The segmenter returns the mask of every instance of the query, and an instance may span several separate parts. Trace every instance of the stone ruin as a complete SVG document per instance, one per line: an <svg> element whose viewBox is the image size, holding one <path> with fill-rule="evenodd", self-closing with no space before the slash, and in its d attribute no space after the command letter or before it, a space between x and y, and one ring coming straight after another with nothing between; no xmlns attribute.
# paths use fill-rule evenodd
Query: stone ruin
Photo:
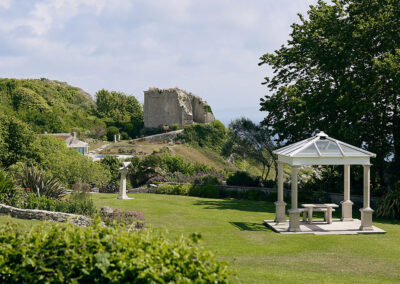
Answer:
<svg viewBox="0 0 400 284"><path fill-rule="evenodd" d="M144 92L144 126L147 128L156 128L162 125L166 125L171 126L175 124L182 126L195 123L209 123L215 120L215 119L210 106L204 101L201 98L190 93L177 88L163 89L151 88Z"/></svg>

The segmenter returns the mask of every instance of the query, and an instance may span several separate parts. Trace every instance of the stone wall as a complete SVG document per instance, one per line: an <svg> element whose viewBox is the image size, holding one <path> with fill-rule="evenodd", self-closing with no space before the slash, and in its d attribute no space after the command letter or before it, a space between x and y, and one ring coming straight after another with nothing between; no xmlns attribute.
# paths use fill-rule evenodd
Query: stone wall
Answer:
<svg viewBox="0 0 400 284"><path fill-rule="evenodd" d="M0 204L0 214L5 214L15 218L26 219L47 220L59 222L69 222L79 226L83 226L86 227L92 225L92 219L81 215L72 214L68 213L56 212L43 210L31 209L22 209L2 204Z"/></svg>
<svg viewBox="0 0 400 284"><path fill-rule="evenodd" d="M209 105L199 97L177 88L169 89L150 88L149 90L144 92L144 123L146 128L156 128L162 125L170 125L177 124L181 126L191 124L196 122L201 123L208 123L215 120L214 116Z"/></svg>

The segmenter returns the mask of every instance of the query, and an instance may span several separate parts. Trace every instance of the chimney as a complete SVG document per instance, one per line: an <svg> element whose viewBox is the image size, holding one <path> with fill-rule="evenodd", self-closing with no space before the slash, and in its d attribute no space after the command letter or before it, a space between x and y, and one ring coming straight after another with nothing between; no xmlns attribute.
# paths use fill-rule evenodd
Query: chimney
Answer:
<svg viewBox="0 0 400 284"><path fill-rule="evenodd" d="M77 138L77 132L72 132L72 136L73 138Z"/></svg>

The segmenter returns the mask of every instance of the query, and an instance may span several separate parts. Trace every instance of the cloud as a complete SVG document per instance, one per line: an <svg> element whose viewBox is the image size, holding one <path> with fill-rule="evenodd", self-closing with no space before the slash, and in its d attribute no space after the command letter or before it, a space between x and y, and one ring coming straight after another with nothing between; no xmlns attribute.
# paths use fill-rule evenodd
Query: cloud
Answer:
<svg viewBox="0 0 400 284"><path fill-rule="evenodd" d="M13 1L10 0L0 0L0 8L9 9L11 5L11 3Z"/></svg>

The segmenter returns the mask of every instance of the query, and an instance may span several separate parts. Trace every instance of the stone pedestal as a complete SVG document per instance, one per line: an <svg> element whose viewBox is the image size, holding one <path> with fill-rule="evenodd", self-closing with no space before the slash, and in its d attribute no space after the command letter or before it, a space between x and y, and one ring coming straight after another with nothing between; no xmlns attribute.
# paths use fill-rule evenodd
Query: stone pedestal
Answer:
<svg viewBox="0 0 400 284"><path fill-rule="evenodd" d="M282 201L278 201L274 203L275 205L276 211L276 215L275 222L277 223L281 223L286 222L286 216L285 211L286 213L285 207L286 209L286 203Z"/></svg>
<svg viewBox="0 0 400 284"><path fill-rule="evenodd" d="M118 195L117 199L132 199L134 198L129 198L126 193L126 175L128 171L128 169L126 168L121 168L120 171L121 174L120 185L119 195Z"/></svg>
<svg viewBox="0 0 400 284"><path fill-rule="evenodd" d="M301 232L300 227L300 215L301 211L298 209L291 209L287 212L289 212L289 229L287 229L291 232Z"/></svg>
<svg viewBox="0 0 400 284"><path fill-rule="evenodd" d="M372 215L374 211L374 210L368 207L369 208L364 208L360 209L361 215L361 223L360 230L366 231L370 231L373 230L372 223Z"/></svg>
<svg viewBox="0 0 400 284"><path fill-rule="evenodd" d="M353 221L352 214L352 208L353 202L349 200L348 200L341 202L342 210L342 215L341 220L344 221Z"/></svg>

